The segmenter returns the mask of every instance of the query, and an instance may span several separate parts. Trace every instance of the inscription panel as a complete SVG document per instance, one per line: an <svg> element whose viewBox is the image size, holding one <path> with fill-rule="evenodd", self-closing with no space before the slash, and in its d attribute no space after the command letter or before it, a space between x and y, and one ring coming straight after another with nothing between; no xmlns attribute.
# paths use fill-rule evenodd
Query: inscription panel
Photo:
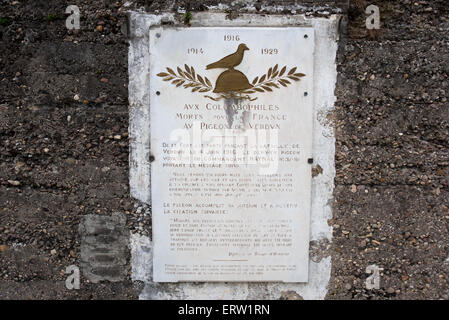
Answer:
<svg viewBox="0 0 449 320"><path fill-rule="evenodd" d="M313 114L313 65L314 33L312 28L159 28L150 29L150 106L151 152L154 157L151 167L151 179L154 256L153 277L155 282L200 281L263 281L308 282L309 218L311 199L312 118Z"/></svg>

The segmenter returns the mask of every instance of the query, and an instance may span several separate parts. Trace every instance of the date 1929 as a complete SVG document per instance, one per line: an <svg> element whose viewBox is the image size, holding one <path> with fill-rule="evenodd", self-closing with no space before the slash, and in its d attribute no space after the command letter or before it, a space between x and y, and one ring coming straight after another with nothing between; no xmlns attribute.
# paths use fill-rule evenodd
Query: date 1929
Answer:
<svg viewBox="0 0 449 320"><path fill-rule="evenodd" d="M277 48L262 48L261 50L261 54L276 55L280 52L279 51Z"/></svg>

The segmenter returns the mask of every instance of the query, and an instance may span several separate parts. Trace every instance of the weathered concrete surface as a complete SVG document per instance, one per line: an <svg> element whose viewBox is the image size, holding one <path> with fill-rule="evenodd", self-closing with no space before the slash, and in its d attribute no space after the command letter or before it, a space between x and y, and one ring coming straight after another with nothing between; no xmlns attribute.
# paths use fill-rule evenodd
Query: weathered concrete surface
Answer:
<svg viewBox="0 0 449 320"><path fill-rule="evenodd" d="M152 243L148 237L137 233L133 233L130 238L131 258L131 277L133 281L141 281L145 283L150 283L152 280L153 272L153 264L147 261L152 261L153 253L153 247Z"/></svg>
<svg viewBox="0 0 449 320"><path fill-rule="evenodd" d="M349 15L348 37L341 47L339 58L339 76L336 93L338 98L335 115L336 127L336 168L334 212L333 272L328 297L351 299L449 299L449 268L445 261L449 252L449 147L449 113L448 102L449 88L448 51L449 3L445 1L385 1L380 5L382 31L371 38L365 29L362 10L352 5ZM367 290L365 268L373 263L384 269L381 278L379 290Z"/></svg>
<svg viewBox="0 0 449 320"><path fill-rule="evenodd" d="M65 268L71 264L79 265L80 241L78 226L83 215L92 213L109 215L114 211L130 212L128 221L132 223L135 209L128 188L128 150L127 133L128 121L127 98L127 43L120 31L125 15L110 1L70 1L80 6L82 17L81 30L76 34L65 28L65 11L68 1L21 1L14 5L9 1L0 1L0 17L8 20L0 27L0 245L5 246L0 252L0 297L4 299L21 297L38 299L54 297L59 299L136 298L137 291L130 280L114 284L110 283L94 285L82 278L81 289L70 291L65 288ZM57 16L55 20L48 19L52 14ZM41 258L46 266L39 267ZM95 29L101 23L102 31ZM17 249L23 258L17 258Z"/></svg>

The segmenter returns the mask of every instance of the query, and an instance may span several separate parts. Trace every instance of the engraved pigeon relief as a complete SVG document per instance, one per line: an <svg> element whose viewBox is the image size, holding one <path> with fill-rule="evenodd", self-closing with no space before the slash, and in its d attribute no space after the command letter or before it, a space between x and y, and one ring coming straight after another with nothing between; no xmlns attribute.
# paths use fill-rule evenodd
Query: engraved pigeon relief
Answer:
<svg viewBox="0 0 449 320"><path fill-rule="evenodd" d="M246 44L241 43L238 47L236 52L227 56L216 62L210 64L206 66L206 69L223 68L233 69L233 68L241 63L243 59L244 53L245 50L249 50L249 49L246 45Z"/></svg>
<svg viewBox="0 0 449 320"><path fill-rule="evenodd" d="M211 92L216 94L215 96L205 95L203 96L214 101L233 99L254 101L258 98L253 96L256 94L271 92L282 87L286 87L294 81L298 81L306 75L297 71L297 66L288 70L286 65L280 69L278 64L268 69L267 73L256 77L250 82L245 74L235 68L243 61L245 55L245 51L250 50L246 44L242 43L237 46L236 51L206 66L205 70L216 69L227 69L218 76L214 86L207 77L197 74L193 66L184 65L184 70L178 66L175 71L173 68L167 67L165 72L161 72L156 75L164 81L169 81L177 87L190 88L192 93L197 92L202 93Z"/></svg>

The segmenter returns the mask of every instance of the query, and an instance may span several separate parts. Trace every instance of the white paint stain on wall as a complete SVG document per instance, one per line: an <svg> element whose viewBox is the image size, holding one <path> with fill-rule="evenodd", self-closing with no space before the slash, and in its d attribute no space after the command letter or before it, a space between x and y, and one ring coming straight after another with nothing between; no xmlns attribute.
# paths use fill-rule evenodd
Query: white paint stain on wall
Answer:
<svg viewBox="0 0 449 320"><path fill-rule="evenodd" d="M138 234L132 234L131 232L130 237L131 261L131 279L134 281L141 281L147 283L152 281L152 255L153 252L152 247L152 243L148 237ZM151 263L147 263L150 261Z"/></svg>
<svg viewBox="0 0 449 320"><path fill-rule="evenodd" d="M335 100L334 92L337 75L335 61L338 43L338 33L339 15L331 15L326 18L309 18L304 15L270 15L242 14L232 20L226 19L226 14L217 12L195 13L191 22L192 27L201 26L246 26L311 26L315 29L314 120L314 144L313 149L314 165L319 164L324 171L312 180L311 241L324 242L332 242L332 229L327 222L332 216L333 183L335 175L334 155L335 151L335 138L332 123L327 120L327 115L333 111ZM151 248L151 241L143 236L131 235L132 259L132 279L146 282L145 287L140 296L141 299L279 299L283 291L295 291L305 299L325 299L331 272L331 257L327 254L319 261L310 260L308 283L183 283L167 284L153 283L150 276L152 263L151 251L142 248ZM130 187L132 196L146 203L150 203L150 158L149 97L149 70L148 31L150 26L160 24L162 20L175 21L174 14L155 15L133 12L130 17L129 84L130 116L129 134L130 138Z"/></svg>

